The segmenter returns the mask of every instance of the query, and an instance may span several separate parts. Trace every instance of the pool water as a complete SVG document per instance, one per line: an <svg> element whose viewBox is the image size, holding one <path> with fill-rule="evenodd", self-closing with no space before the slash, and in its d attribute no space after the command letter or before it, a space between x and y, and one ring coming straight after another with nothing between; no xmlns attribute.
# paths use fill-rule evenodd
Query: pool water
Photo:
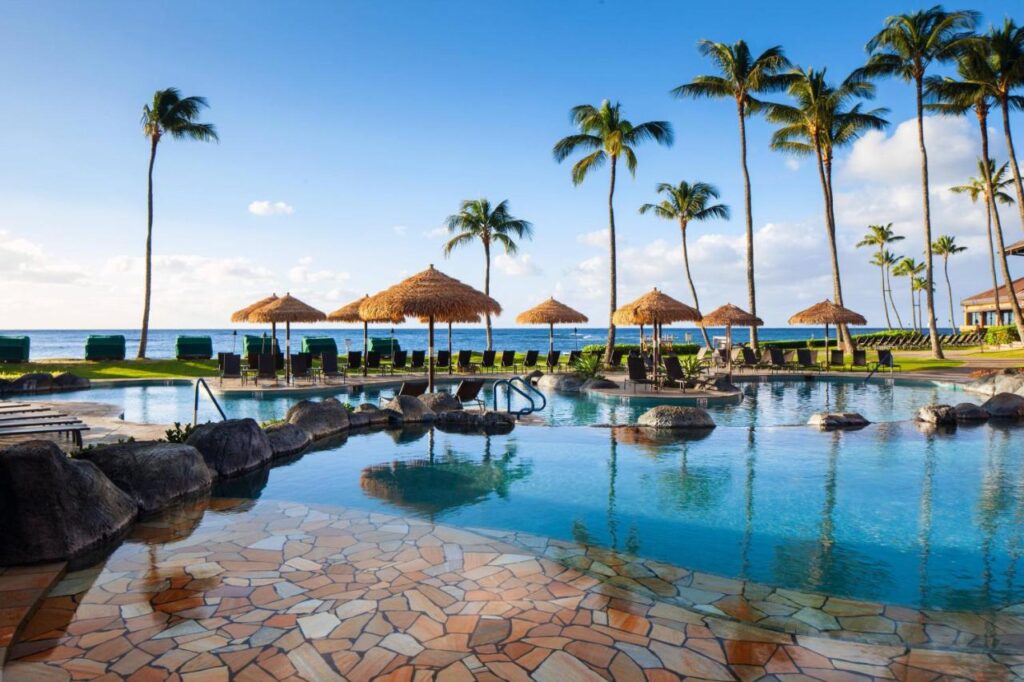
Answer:
<svg viewBox="0 0 1024 682"><path fill-rule="evenodd" d="M973 398L954 388L936 386L927 382L890 384L884 381L865 382L861 379L836 379L807 381L803 379L741 383L742 399L739 403L711 404L707 406L717 424L723 426L758 426L804 424L813 413L824 411L851 411L860 413L875 423L910 419L918 407L934 403L956 404ZM110 403L123 407L125 420L146 423L191 422L195 388L190 384L152 385L94 389L47 396L47 400L84 400ZM656 394L624 403L616 398L547 393L548 407L535 415L544 423L554 426L634 423L638 416L660 402ZM218 399L229 418L249 417L263 421L282 417L302 397L271 394L258 397L223 394ZM379 397L393 395L394 389L366 390L356 394L338 393L337 398L355 405L365 402L377 404ZM199 421L220 419L210 400L201 393ZM488 406L493 403L489 387L482 394ZM523 405L514 401L513 407ZM323 396L309 396L315 400Z"/></svg>
<svg viewBox="0 0 1024 682"><path fill-rule="evenodd" d="M909 422L875 425L860 431L827 433L800 427L720 428L701 440L649 443L631 433L605 427L521 428L506 436L470 436L423 429L355 436L331 448L313 452L248 480L233 482L219 494L348 506L421 517L455 526L500 528L595 544L699 570L783 587L911 606L979 611L1023 600L1024 572L1019 567L1024 527L1024 449L1013 445L1020 433L992 425L961 429L954 435L925 434Z"/></svg>

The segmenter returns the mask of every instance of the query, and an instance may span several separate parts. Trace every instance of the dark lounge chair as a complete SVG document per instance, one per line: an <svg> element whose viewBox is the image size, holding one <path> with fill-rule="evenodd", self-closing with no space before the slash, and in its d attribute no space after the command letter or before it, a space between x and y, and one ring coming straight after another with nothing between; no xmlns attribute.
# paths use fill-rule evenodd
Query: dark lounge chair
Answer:
<svg viewBox="0 0 1024 682"><path fill-rule="evenodd" d="M424 371L426 367L426 353L422 350L414 350L412 353L409 369L416 372Z"/></svg>
<svg viewBox="0 0 1024 682"><path fill-rule="evenodd" d="M546 360L546 364L548 371L553 372L559 370L559 365L561 353L559 350L549 351Z"/></svg>
<svg viewBox="0 0 1024 682"><path fill-rule="evenodd" d="M535 350L528 350L525 356L521 366L524 371L528 369L535 369L537 366L539 351Z"/></svg>
<svg viewBox="0 0 1024 682"><path fill-rule="evenodd" d="M752 371L758 369L762 366L757 356L751 348L744 346L740 348L741 357L741 361L738 366L741 368L746 368L752 370Z"/></svg>
<svg viewBox="0 0 1024 682"><path fill-rule="evenodd" d="M881 349L877 350L878 358L874 368L876 371L884 368L898 371L902 371L901 366L895 362L894 357L891 350Z"/></svg>
<svg viewBox="0 0 1024 682"><path fill-rule="evenodd" d="M379 352L373 351L369 351L366 356L366 371L371 372L375 371L379 374L382 374L381 356Z"/></svg>
<svg viewBox="0 0 1024 682"><path fill-rule="evenodd" d="M829 351L829 365L841 368L845 368L845 354L843 350L839 349L833 349Z"/></svg>
<svg viewBox="0 0 1024 682"><path fill-rule="evenodd" d="M347 354L346 371L350 372L361 369L362 364L362 351L349 351Z"/></svg>
<svg viewBox="0 0 1024 682"><path fill-rule="evenodd" d="M501 369L510 369L514 372L515 364L515 350L503 350L501 357Z"/></svg>
<svg viewBox="0 0 1024 682"><path fill-rule="evenodd" d="M663 357L663 363L665 370L665 385L681 388L685 393L686 385L686 377L682 369L678 355L673 354Z"/></svg>
<svg viewBox="0 0 1024 682"><path fill-rule="evenodd" d="M390 373L394 374L396 371L400 372L405 370L408 357L408 352L404 350L396 350L392 358L392 362L390 368Z"/></svg>
<svg viewBox="0 0 1024 682"><path fill-rule="evenodd" d="M849 367L852 370L857 369L870 370L869 363L868 363L866 350L860 349L854 349Z"/></svg>
<svg viewBox="0 0 1024 682"><path fill-rule="evenodd" d="M467 379L460 382L453 396L464 405L468 403L472 403L476 405L481 409L485 409L485 403L479 396L481 390L484 384L484 379Z"/></svg>
<svg viewBox="0 0 1024 682"><path fill-rule="evenodd" d="M783 371L791 368L790 367L785 358L785 353L779 348L770 347L765 349L768 357L765 366L771 371Z"/></svg>
<svg viewBox="0 0 1024 682"><path fill-rule="evenodd" d="M609 370L617 370L622 369L622 359L625 354L623 350L619 349L615 349L612 353L610 361L607 366Z"/></svg>
<svg viewBox="0 0 1024 682"><path fill-rule="evenodd" d="M802 370L812 370L820 372L822 368L818 363L816 357L818 352L803 348L801 349L797 349L797 367Z"/></svg>
<svg viewBox="0 0 1024 682"><path fill-rule="evenodd" d="M487 350L483 352L481 363L479 366L480 370L487 371L494 371L496 368L495 364L496 358L496 351L491 350Z"/></svg>
<svg viewBox="0 0 1024 682"><path fill-rule="evenodd" d="M220 359L220 383L223 384L223 379L237 379L244 382L241 365L241 356L231 353L224 353Z"/></svg>
<svg viewBox="0 0 1024 682"><path fill-rule="evenodd" d="M256 382L257 386L261 380L266 381L272 380L276 385L278 381L276 359L273 354L269 353L258 354Z"/></svg>
<svg viewBox="0 0 1024 682"><path fill-rule="evenodd" d="M463 372L470 372L474 371L474 366L471 362L472 356L472 351L468 350L458 350L456 371Z"/></svg>
<svg viewBox="0 0 1024 682"><path fill-rule="evenodd" d="M624 388L630 383L639 386L654 386L654 381L649 378L647 372L643 359L638 355L630 355L627 359L627 364L628 378L623 382Z"/></svg>
<svg viewBox="0 0 1024 682"><path fill-rule="evenodd" d="M416 380L412 381L406 381L402 383L398 391L389 396L381 395L378 399L379 404L389 401L395 397L402 396L418 397L424 395L427 389L428 383L426 380Z"/></svg>
<svg viewBox="0 0 1024 682"><path fill-rule="evenodd" d="M451 355L449 351L445 350L438 350L435 361L435 368L442 369L446 369L450 368L451 360Z"/></svg>
<svg viewBox="0 0 1024 682"><path fill-rule="evenodd" d="M344 379L345 375L343 371L339 371L338 362L338 357L333 353L324 353L321 357L321 374L324 379L325 383L330 379L340 377Z"/></svg>
<svg viewBox="0 0 1024 682"><path fill-rule="evenodd" d="M312 383L312 374L308 354L299 353L290 355L290 363L291 375L293 379L305 379Z"/></svg>

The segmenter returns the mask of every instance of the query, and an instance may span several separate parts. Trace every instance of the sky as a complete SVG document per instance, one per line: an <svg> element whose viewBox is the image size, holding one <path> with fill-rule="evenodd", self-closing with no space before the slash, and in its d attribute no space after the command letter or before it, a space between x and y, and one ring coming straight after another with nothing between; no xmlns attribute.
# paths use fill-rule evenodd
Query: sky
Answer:
<svg viewBox="0 0 1024 682"><path fill-rule="evenodd" d="M656 286L685 302L692 301L683 275L678 224L637 213L661 182L704 180L718 186L732 218L690 226L690 264L704 311L730 301L746 308L742 196L736 115L732 101L682 101L668 91L713 68L695 49L699 39L746 40L755 52L780 44L794 64L824 68L838 80L865 60L864 44L889 14L920 9L920 3L868 0L853 4L816 1L691 3L571 0L564 2L69 2L14 0L0 4L0 236L0 329L133 328L141 321L148 147L138 119L155 90L172 86L210 101L202 119L217 125L219 144L163 140L155 170L153 327L169 328L224 327L232 311L272 292L290 293L327 312L434 264L448 274L482 288L484 254L476 244L443 257L444 221L467 198L508 199L513 215L532 221L535 235L514 256L496 255L491 289L506 311L494 324L510 327L517 313L552 295L605 325L608 316L606 170L573 187L569 163L555 163L550 148L573 130L567 116L571 106L610 98L630 121L667 120L675 127L675 146L642 145L635 177L620 173L615 197L621 304ZM839 253L846 304L883 326L878 271L855 245L871 223L890 223L906 238L895 250L919 258L922 253L920 180L912 88L900 81L883 81L873 105L890 108L888 131L868 134L840 154L835 174ZM759 313L768 325L783 325L791 314L832 294L821 193L813 163L769 150L770 124L755 118L748 125ZM949 262L955 300L990 287L983 208L947 190L975 174L979 147L976 121L927 117L934 234L952 234L969 249ZM984 28L1016 9L1015 21L1024 21L1019 4L977 1ZM1017 211L1002 211L1007 241L1023 237ZM903 318L909 317L909 285L898 278L893 291ZM935 298L940 325L950 317L942 279ZM992 155L1006 159L998 119L992 126ZM1013 132L1024 134L1018 113Z"/></svg>

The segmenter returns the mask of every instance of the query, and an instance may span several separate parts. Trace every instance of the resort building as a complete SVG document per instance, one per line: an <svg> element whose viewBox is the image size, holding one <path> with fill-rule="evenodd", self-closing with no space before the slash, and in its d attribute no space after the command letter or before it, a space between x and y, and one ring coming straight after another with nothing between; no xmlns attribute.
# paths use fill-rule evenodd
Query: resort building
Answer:
<svg viewBox="0 0 1024 682"><path fill-rule="evenodd" d="M961 329L967 331L990 326L1008 325L1013 323L1013 314L1007 288L1004 284L998 288L998 311L995 290L991 289L975 294L962 300L963 318ZM1005 251L1008 256L1024 256L1024 239L1006 247ZM1024 299L1021 295L1024 291L1024 277L1013 280L1013 288L1019 302L1024 306Z"/></svg>

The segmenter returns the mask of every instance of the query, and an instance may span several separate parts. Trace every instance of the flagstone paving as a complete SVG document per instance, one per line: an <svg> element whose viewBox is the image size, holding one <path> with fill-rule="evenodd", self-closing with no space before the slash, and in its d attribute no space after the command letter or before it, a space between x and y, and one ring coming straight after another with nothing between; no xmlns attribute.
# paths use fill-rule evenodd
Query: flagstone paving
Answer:
<svg viewBox="0 0 1024 682"><path fill-rule="evenodd" d="M1024 655L979 647L986 639L953 643L960 651L918 647L905 639L880 642L835 640L836 631L802 634L761 627L747 609L793 619L805 608L841 620L861 617L867 633L921 617L818 596L763 588L594 549L529 536L460 530L413 519L289 503L217 500L136 526L131 537L100 566L67 574L49 593L14 641L3 680L392 680L679 680L817 679L832 682L862 679L1012 679L1024 673ZM929 648L940 641L928 631L929 622L913 621L924 629Z"/></svg>

